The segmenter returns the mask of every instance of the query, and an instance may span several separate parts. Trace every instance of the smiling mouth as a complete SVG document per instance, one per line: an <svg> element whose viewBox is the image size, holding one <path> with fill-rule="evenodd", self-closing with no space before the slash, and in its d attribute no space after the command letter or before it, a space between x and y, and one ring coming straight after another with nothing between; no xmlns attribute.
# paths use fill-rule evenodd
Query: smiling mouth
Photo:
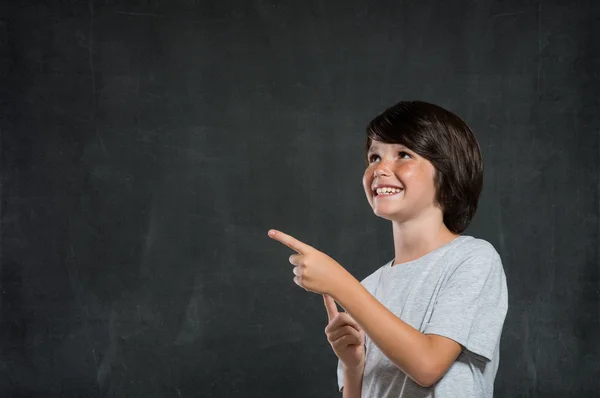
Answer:
<svg viewBox="0 0 600 398"><path fill-rule="evenodd" d="M378 194L377 192L374 192L374 198L375 198L393 197L403 193L404 189L400 189L399 191L389 192L382 192Z"/></svg>

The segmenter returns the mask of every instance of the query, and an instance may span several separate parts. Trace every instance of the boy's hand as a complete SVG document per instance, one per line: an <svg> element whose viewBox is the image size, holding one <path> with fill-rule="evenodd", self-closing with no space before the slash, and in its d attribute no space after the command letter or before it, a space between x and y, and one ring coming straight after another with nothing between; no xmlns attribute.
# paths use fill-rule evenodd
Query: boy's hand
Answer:
<svg viewBox="0 0 600 398"><path fill-rule="evenodd" d="M363 371L365 362L365 333L351 315L345 312L339 313L335 302L329 295L323 295L325 307L326 307L329 322L325 330L328 340L333 350L342 363L345 370L356 370Z"/></svg>
<svg viewBox="0 0 600 398"><path fill-rule="evenodd" d="M329 256L302 242L282 232L275 230L269 230L269 236L273 239L279 241L299 253L290 256L289 260L291 264L296 265L292 272L296 275L294 278L294 282L308 291L320 294L333 294L343 282L343 279L351 275L337 262Z"/></svg>

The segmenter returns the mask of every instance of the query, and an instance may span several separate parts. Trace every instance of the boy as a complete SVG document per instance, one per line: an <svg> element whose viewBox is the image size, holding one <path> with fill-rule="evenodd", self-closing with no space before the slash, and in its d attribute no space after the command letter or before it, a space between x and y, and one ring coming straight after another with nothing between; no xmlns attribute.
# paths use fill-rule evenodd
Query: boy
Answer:
<svg viewBox="0 0 600 398"><path fill-rule="evenodd" d="M359 283L332 258L280 232L273 232L273 237L299 252L289 258L294 266L295 282L307 290L323 294L329 320L325 332L338 359L338 386L344 397L380 398L385 397L492 397L494 381L499 362L499 341L508 306L506 280L500 257L491 244L483 240L461 235L475 214L483 180L483 166L479 146L469 127L456 115L438 106L420 101L407 102L403 101L386 110L368 124L365 152L366 169L362 180L366 196L375 214L392 222L395 257ZM339 314L334 299L347 311Z"/></svg>

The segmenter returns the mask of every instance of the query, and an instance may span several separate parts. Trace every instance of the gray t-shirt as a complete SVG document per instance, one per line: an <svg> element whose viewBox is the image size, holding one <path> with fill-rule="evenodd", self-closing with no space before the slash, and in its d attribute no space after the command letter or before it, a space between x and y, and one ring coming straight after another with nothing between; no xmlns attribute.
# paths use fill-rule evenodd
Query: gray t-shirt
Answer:
<svg viewBox="0 0 600 398"><path fill-rule="evenodd" d="M469 236L460 236L445 245L430 252L418 259L393 266L393 259L360 282L374 297L399 318L424 334L434 334L449 337L463 346L462 352L443 377L433 386L426 388L419 386L388 359L366 335L366 359L362 385L362 398L395 398L399 397L422 398L428 397L443 398L493 397L494 381L499 362L499 343L508 305L508 294L505 275L500 257L492 245L486 241ZM343 391L344 375L339 359L337 372L339 391Z"/></svg>

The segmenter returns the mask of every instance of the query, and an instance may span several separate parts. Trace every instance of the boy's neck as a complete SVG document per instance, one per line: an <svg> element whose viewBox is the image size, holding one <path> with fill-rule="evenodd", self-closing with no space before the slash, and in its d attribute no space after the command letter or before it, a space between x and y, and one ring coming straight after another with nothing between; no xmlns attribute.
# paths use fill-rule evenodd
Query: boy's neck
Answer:
<svg viewBox="0 0 600 398"><path fill-rule="evenodd" d="M438 248L452 241L460 235L449 231L440 217L434 217L415 219L400 223L392 221L395 257L393 266L417 259Z"/></svg>

